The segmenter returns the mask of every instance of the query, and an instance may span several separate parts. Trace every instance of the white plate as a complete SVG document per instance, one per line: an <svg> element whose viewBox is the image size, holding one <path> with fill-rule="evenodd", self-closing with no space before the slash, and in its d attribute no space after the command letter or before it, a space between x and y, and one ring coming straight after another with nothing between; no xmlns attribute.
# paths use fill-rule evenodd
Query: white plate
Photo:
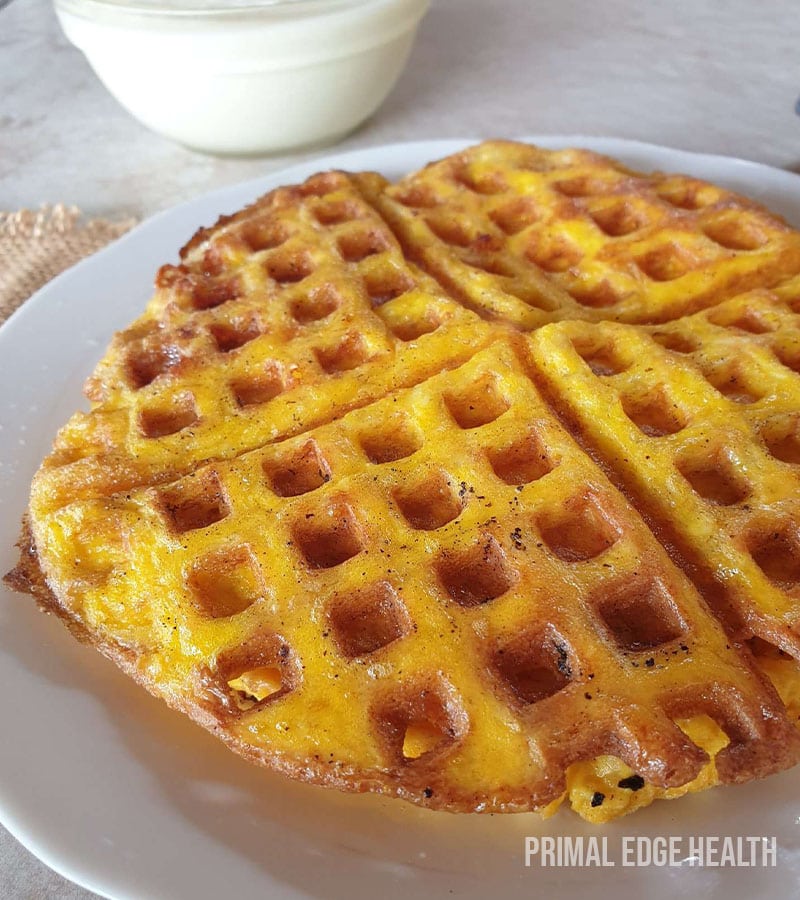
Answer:
<svg viewBox="0 0 800 900"><path fill-rule="evenodd" d="M138 688L97 653L77 645L57 620L38 614L31 600L3 591L0 608L0 820L49 866L84 886L113 898L329 898L485 897L491 893L506 900L548 893L563 898L589 891L595 896L666 898L684 889L704 897L784 896L800 879L800 769L741 787L716 790L674 803L663 802L603 830L614 848L620 835L777 835L778 866L764 869L661 868L555 869L523 867L524 835L598 834L565 809L545 824L535 815L477 817L434 813L372 796L352 796L294 783L245 763L209 735ZM0 407L0 568L6 572L15 562L12 551L31 476L59 426L80 401L80 387L113 333L143 310L155 270L202 224L208 224L278 184L294 182L322 168L376 169L393 178L464 146L465 141L436 141L382 147L319 159L269 177L223 189L152 218L114 244L50 282L0 330L0 357L3 367ZM529 139L548 147L582 145L608 153L637 168L687 172L743 191L800 224L800 177L736 159L697 155L629 141L560 136Z"/></svg>

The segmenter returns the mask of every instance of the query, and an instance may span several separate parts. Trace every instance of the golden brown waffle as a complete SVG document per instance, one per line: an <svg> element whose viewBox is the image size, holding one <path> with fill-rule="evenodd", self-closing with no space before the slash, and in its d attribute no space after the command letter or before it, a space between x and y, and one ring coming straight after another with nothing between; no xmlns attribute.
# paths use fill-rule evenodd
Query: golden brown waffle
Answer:
<svg viewBox="0 0 800 900"><path fill-rule="evenodd" d="M138 676L178 707L198 710L234 747L286 771L325 782L390 791L435 807L491 810L537 808L560 797L569 764L613 752L654 786L677 787L696 777L707 757L674 723L676 717L704 713L718 721L732 740L715 758L719 779L733 782L782 767L795 758L800 741L777 702L625 500L566 433L539 396L510 344L502 340L458 368L290 440L204 467L165 488L143 488L109 499L75 501L35 524L37 545L51 548L48 565L64 579L49 582L56 596L81 596L68 610L103 644L136 648ZM265 665L276 671L274 694L252 703L229 683ZM428 751L417 758L403 751L410 727ZM136 572L137 603L131 604L131 570ZM79 584L69 563L84 560Z"/></svg>
<svg viewBox="0 0 800 900"><path fill-rule="evenodd" d="M86 386L93 408L68 422L34 481L22 560L10 578L145 685L249 757L298 778L355 790L391 793L437 809L491 811L554 809L565 795L585 818L602 822L656 799L779 771L799 759L800 671L800 540L796 533L800 492L800 236L751 202L689 178L638 175L594 154L492 142L436 164L392 187L377 176L327 173L274 193L192 238L177 267L164 267L145 315L118 336Z"/></svg>
<svg viewBox="0 0 800 900"><path fill-rule="evenodd" d="M711 606L725 619L732 632L764 638L795 656L800 655L800 549L795 526L800 517L800 478L797 471L800 376L783 365L765 344L712 326L703 315L704 322L688 321L679 329L654 333L657 339L684 334L698 348L689 354L664 349L647 334L625 325L570 322L541 329L533 338L534 358L552 403L573 423L586 445L594 448L643 507L663 541L679 551ZM756 315L756 297L717 310L720 321L737 310Z"/></svg>
<svg viewBox="0 0 800 900"><path fill-rule="evenodd" d="M48 506L79 496L95 496L181 475L206 459L235 454L303 430L464 359L489 338L485 324L446 295L433 280L404 259L393 235L343 173L326 173L297 188L279 189L210 231L201 231L182 252L183 264L160 269L156 293L142 317L118 335L86 386L92 412L76 414L59 433L53 454L38 475L34 493Z"/></svg>
<svg viewBox="0 0 800 900"><path fill-rule="evenodd" d="M548 151L521 144L498 141L483 144L429 166L384 192L369 182L365 189L397 233L410 257L422 263L468 305L493 318L500 318L527 330L560 318L651 323L666 321L717 303L750 287L770 287L800 272L800 235L754 203L709 184L683 176L635 173L608 159L583 150Z"/></svg>

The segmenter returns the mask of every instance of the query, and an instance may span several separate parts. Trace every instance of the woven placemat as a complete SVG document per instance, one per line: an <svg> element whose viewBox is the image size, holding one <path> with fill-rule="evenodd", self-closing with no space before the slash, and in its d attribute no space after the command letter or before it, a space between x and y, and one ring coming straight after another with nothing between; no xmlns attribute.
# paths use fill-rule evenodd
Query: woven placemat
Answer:
<svg viewBox="0 0 800 900"><path fill-rule="evenodd" d="M37 210L21 210L14 212L0 212L0 324L39 288L62 271L121 236L136 223L132 218L113 221L102 219L85 220L77 208L58 205L44 206Z"/></svg>

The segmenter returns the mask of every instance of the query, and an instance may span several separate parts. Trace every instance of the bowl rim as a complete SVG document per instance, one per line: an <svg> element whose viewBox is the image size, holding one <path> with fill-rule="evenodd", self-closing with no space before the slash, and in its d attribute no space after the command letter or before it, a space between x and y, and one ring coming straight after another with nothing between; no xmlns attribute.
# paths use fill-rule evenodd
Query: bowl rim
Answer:
<svg viewBox="0 0 800 900"><path fill-rule="evenodd" d="M53 0L57 9L87 18L120 16L125 17L134 16L149 19L198 18L229 18L257 16L279 20L320 16L353 10L362 7L391 6L397 4L399 0Z"/></svg>

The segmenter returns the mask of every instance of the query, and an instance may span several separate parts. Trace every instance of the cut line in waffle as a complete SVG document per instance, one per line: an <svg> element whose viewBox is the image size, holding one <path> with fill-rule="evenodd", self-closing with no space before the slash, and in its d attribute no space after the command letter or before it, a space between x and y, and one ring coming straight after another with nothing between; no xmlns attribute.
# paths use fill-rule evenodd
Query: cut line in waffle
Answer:
<svg viewBox="0 0 800 900"><path fill-rule="evenodd" d="M796 532L800 483L794 451L800 406L800 376L783 365L764 344L695 327L690 330L698 348L690 354L665 349L641 331L609 323L593 326L575 322L545 327L531 339L532 357L552 402L639 502L662 539L680 551L712 606L741 637L759 636L797 657L800 652L800 547Z"/></svg>
<svg viewBox="0 0 800 900"><path fill-rule="evenodd" d="M383 191L370 182L365 189L396 232L410 256L423 264L470 306L489 318L502 319L528 331L559 318L654 323L671 320L753 287L768 288L800 273L800 236L780 220L748 200L701 181L683 176L635 173L608 159L586 150L547 151L521 144L497 141L474 147L427 167Z"/></svg>
<svg viewBox="0 0 800 900"><path fill-rule="evenodd" d="M242 752L287 772L349 788L382 790L432 807L484 811L541 807L564 795L569 765L613 753L657 787L677 789L696 778L709 758L674 722L702 714L711 716L729 739L713 761L718 780L735 782L785 767L800 753L800 737L745 652L734 645L630 505L566 433L537 392L510 343L501 340L460 367L294 438L204 467L166 488L135 489L122 497L75 501L34 524L35 544L59 549L48 563L62 573L76 556L84 559L82 602L70 609L103 644L126 646L143 681L175 705L188 710ZM248 694L266 669L273 679L263 700ZM138 572L139 602L131 609L127 572ZM58 596L73 594L74 582L50 583ZM149 551L154 541L167 551L155 560Z"/></svg>
<svg viewBox="0 0 800 900"><path fill-rule="evenodd" d="M87 384L92 411L75 415L58 434L53 452L37 477L36 497L55 505L74 496L99 496L178 477L209 458L234 455L302 431L467 358L491 336L484 323L447 296L432 279L404 259L394 237L343 173L326 173L300 187L276 190L239 216L228 218L216 229L198 234L184 251L182 265L160 270L155 295L143 317L117 336Z"/></svg>

